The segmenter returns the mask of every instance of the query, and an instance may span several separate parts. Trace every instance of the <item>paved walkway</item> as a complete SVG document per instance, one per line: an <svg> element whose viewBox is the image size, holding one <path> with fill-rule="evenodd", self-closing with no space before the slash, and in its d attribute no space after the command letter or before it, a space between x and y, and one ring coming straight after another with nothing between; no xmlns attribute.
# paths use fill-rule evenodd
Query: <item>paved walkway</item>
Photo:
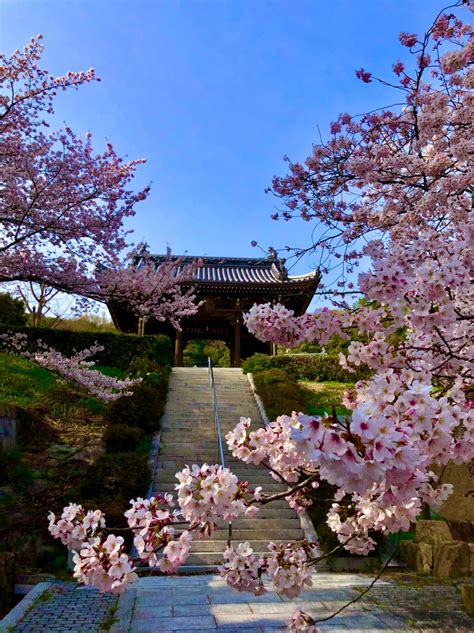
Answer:
<svg viewBox="0 0 474 633"><path fill-rule="evenodd" d="M325 618L362 592L372 580L369 576L356 574L340 574L320 572L314 576L314 587L292 600L273 591L259 597L246 593L239 593L229 588L218 575L155 577L142 578L118 600L112 596L100 596L96 591L70 583L55 583L33 591L33 595L15 609L19 616L16 620L13 613L0 624L0 631L26 633L47 632L76 633L151 633L172 632L177 633L221 631L228 633L274 633L285 630L288 617L299 606L317 618ZM460 593L456 586L410 575L397 575L388 581L380 581L360 600L334 618L320 625L322 630L328 633L393 633L403 631L422 633L473 633L474 621L462 609Z"/></svg>

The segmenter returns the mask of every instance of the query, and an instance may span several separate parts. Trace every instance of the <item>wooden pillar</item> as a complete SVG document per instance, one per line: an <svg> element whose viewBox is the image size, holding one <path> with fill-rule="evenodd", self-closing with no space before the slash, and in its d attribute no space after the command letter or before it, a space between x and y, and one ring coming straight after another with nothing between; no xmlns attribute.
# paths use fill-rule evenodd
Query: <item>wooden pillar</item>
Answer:
<svg viewBox="0 0 474 633"><path fill-rule="evenodd" d="M183 353L182 336L182 332L176 329L175 344L175 366L179 367L183 367Z"/></svg>
<svg viewBox="0 0 474 633"><path fill-rule="evenodd" d="M144 336L145 332L146 317L141 316L138 320L138 335L140 336Z"/></svg>
<svg viewBox="0 0 474 633"><path fill-rule="evenodd" d="M277 354L277 345L275 343L271 343L271 354L272 356L276 356Z"/></svg>
<svg viewBox="0 0 474 633"><path fill-rule="evenodd" d="M232 367L240 367L241 357L241 343L240 318L236 318L234 325L234 337L232 355Z"/></svg>

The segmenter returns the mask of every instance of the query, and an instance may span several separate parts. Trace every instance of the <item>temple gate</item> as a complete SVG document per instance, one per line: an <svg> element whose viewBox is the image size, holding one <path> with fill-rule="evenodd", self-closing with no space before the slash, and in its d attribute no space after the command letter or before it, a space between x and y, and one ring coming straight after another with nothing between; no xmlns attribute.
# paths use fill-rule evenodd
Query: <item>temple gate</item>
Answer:
<svg viewBox="0 0 474 633"><path fill-rule="evenodd" d="M194 257L190 256L178 257L184 265L199 259L203 264L196 270L192 284L198 299L204 302L196 314L181 320L182 331L177 331L169 323L150 320L146 323L146 334L164 334L170 336L175 346L175 364L181 367L183 363L183 347L192 339L222 340L231 347L231 363L233 367L240 366L241 360L257 352L270 353L274 351L271 344L263 343L250 334L243 323L242 313L247 311L256 303L282 303L298 315L303 314L307 309L319 284L320 276L319 269L307 275L295 276L289 275L284 261L273 255L267 258ZM108 304L114 323L119 330L130 333L137 332L138 318L122 304ZM166 259L164 255L153 256L157 266Z"/></svg>

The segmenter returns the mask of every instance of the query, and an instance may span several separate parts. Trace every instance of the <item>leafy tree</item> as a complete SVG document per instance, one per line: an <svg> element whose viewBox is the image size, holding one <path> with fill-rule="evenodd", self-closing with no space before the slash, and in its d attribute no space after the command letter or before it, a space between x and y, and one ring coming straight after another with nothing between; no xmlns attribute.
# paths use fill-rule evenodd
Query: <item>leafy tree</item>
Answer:
<svg viewBox="0 0 474 633"><path fill-rule="evenodd" d="M8 293L0 293L0 324L5 325L24 326L27 322L27 316L25 310L25 306L22 300L14 298Z"/></svg>
<svg viewBox="0 0 474 633"><path fill-rule="evenodd" d="M204 348L204 353L206 357L210 357L212 362L213 366L218 367L230 367L230 350L224 341L216 340L208 340Z"/></svg>

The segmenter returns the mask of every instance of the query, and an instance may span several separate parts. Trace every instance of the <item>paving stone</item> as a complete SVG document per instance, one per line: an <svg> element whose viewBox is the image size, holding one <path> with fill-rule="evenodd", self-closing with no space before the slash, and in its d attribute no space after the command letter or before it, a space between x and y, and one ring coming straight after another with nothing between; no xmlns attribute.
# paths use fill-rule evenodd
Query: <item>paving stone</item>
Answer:
<svg viewBox="0 0 474 633"><path fill-rule="evenodd" d="M235 603L252 603L256 602L260 603L267 602L273 602L277 603L283 601L279 594L269 592L259 596L255 596L250 593L239 593L229 588L223 589L219 588L209 593L209 599L212 604Z"/></svg>
<svg viewBox="0 0 474 633"><path fill-rule="evenodd" d="M208 633L210 629L203 629L199 630L193 629L179 629L173 633ZM245 633L262 633L263 629L260 627L255 627L251 628L245 628ZM225 628L226 633L241 633L242 629L240 628L229 628L231 629ZM135 633L134 631L130 633Z"/></svg>
<svg viewBox="0 0 474 633"><path fill-rule="evenodd" d="M298 607L306 611L311 610L320 614L323 613L329 613L328 609L320 602L304 602L296 604L289 602L283 603L261 603L263 604L255 603L249 604L249 608L253 613L261 615L270 614L283 614L289 617Z"/></svg>
<svg viewBox="0 0 474 633"><path fill-rule="evenodd" d="M219 629L238 628L245 629L251 627L278 626L284 626L288 619L288 615L280 613L274 613L258 614L254 613L250 614L242 614L223 613L215 615L215 618Z"/></svg>
<svg viewBox="0 0 474 633"><path fill-rule="evenodd" d="M252 613L250 605L241 603L234 604L192 605L173 605L173 616L210 615L211 616L222 613Z"/></svg>
<svg viewBox="0 0 474 633"><path fill-rule="evenodd" d="M184 616L180 617L169 617L157 618L152 621L133 621L131 629L132 633L160 633L163 631L176 631L180 629L197 630L212 630L217 628L215 619L211 616L193 616L187 617Z"/></svg>
<svg viewBox="0 0 474 633"><path fill-rule="evenodd" d="M164 605L156 606L156 608L143 605L144 606L137 606L137 602L133 611L133 616L134 620L143 619L152 619L158 617L171 617L173 614L173 609L171 605Z"/></svg>

